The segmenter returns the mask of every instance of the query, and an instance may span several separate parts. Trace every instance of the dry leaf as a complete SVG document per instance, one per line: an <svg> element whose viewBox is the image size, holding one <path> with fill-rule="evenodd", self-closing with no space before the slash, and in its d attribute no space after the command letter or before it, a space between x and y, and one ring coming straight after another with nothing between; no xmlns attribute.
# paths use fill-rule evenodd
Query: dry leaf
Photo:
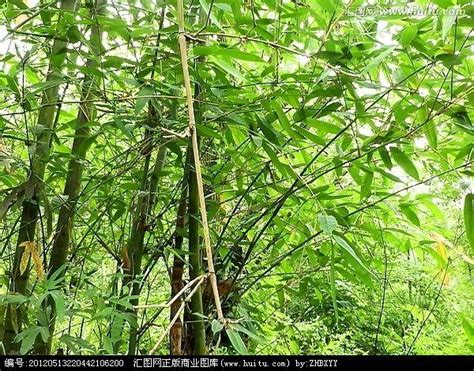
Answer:
<svg viewBox="0 0 474 371"><path fill-rule="evenodd" d="M23 241L19 246L24 248L20 263L20 273L23 274L26 270L28 266L31 257L33 260L34 268L36 272L38 279L40 280L44 279L44 271L42 259L39 252L38 243L29 241Z"/></svg>
<svg viewBox="0 0 474 371"><path fill-rule="evenodd" d="M444 263L438 267L443 270L441 274L444 278L443 283L443 285L447 285L450 281L450 277L448 271L447 273L448 254L448 250L447 250L444 237L440 235L437 233L432 233L433 238L436 240L436 249L437 253Z"/></svg>
<svg viewBox="0 0 474 371"><path fill-rule="evenodd" d="M20 274L23 275L27 268L29 263L31 251L30 246L32 242L26 241L19 245L20 247L24 247L24 250L21 257L20 266Z"/></svg>
<svg viewBox="0 0 474 371"><path fill-rule="evenodd" d="M43 262L40 254L39 253L38 249L33 249L31 252L31 256L33 260L34 266L38 279L38 280L42 280L44 279L44 275Z"/></svg>

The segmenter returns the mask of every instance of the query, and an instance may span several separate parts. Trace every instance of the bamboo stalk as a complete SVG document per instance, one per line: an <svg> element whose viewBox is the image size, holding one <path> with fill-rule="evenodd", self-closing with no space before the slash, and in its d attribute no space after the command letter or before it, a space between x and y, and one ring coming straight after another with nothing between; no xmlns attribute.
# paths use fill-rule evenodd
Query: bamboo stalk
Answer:
<svg viewBox="0 0 474 371"><path fill-rule="evenodd" d="M171 296L180 299L180 296L184 289L183 284L184 256L180 252L183 247L183 239L182 232L185 226L186 206L186 199L188 188L188 183L187 179L189 168L186 166L183 178L182 194L178 209L178 213L176 223L176 229L174 239L176 254L174 255L173 264L171 275ZM170 331L170 355L179 355L183 354L183 323L180 317L177 318ZM172 321L181 306L182 300L173 301L172 299L170 311L170 321Z"/></svg>
<svg viewBox="0 0 474 371"><path fill-rule="evenodd" d="M209 228L208 224L203 185L197 134L195 126L195 122L193 101L187 56L186 35L184 23L184 9L183 0L177 0L177 17L179 33L178 39L180 48L180 54L183 73L183 77L187 103L188 115L188 127L191 137L192 148L198 195L199 201L199 206L203 228L205 250L207 259L208 271L219 321L223 323L225 322L219 295L218 290L217 280L214 267L212 250L210 240Z"/></svg>
<svg viewBox="0 0 474 371"><path fill-rule="evenodd" d="M150 212L154 207L158 185L159 175L164 165L167 153L167 147L160 145L155 164L150 176L151 179L148 182L148 164L151 157L147 156L142 188L142 192L148 192L146 201L142 197L139 201L139 207L137 207L137 214L134 222L132 234L129 244L129 253L132 258L132 272L126 285L132 280L132 295L135 298L131 299L131 305L137 305L141 289L141 284L135 279L142 273L142 262L144 250L144 242L145 234L148 222L148 216ZM137 343L137 336L138 326L131 326L129 342L129 354L135 354ZM153 116L150 120L154 120Z"/></svg>
<svg viewBox="0 0 474 371"><path fill-rule="evenodd" d="M200 242L199 227L199 196L197 183L193 163L192 143L190 142L188 146L187 167L189 169L188 176L189 193L188 212L188 230L189 252L188 258L189 260L189 275L191 279L202 275L204 270L202 264L202 251ZM191 354L202 355L207 353L206 349L205 332L204 324L201 319L204 314L204 309L202 297L202 291L200 287L192 297L190 306L191 312L187 311L185 318L190 319L191 327L187 326L186 344L188 349L192 349Z"/></svg>
<svg viewBox="0 0 474 371"><path fill-rule="evenodd" d="M37 128L37 137L34 156L31 160L30 172L26 186L31 189L31 198L27 198L23 201L20 227L11 275L12 279L10 291L25 295L27 291L27 286L29 275L28 267L21 274L20 269L20 263L24 248L19 245L26 241L34 242L35 232L39 214L40 196L40 189L43 180L50 147L50 141L59 93L59 85L57 84L43 91L41 107L38 113ZM4 325L3 343L7 354L19 352L20 342L14 342L15 335L22 330L24 307L9 305L7 309ZM61 77L62 64L53 63L51 56L60 53L67 45L65 40L56 39L52 46L46 81L52 81ZM62 0L60 8L59 20L62 16L62 12L71 11L75 6L75 0Z"/></svg>
<svg viewBox="0 0 474 371"><path fill-rule="evenodd" d="M72 157L68 164L68 170L63 194L67 197L60 209L50 260L48 277L60 269L66 262L69 251L69 245L71 237L71 233L77 201L80 192L83 169L83 163L87 155L88 145L87 141L90 137L90 128L89 124L93 119L95 115L95 108L94 104L89 102L80 106L77 118L72 149L71 151ZM35 347L36 354L49 354L51 350L51 345L56 322L56 307L52 299L48 298L45 307L45 312L50 311L50 317L48 323L49 337L47 341L43 341L42 337L38 337ZM91 55L86 64L91 67L97 66L96 58L101 52L102 47L101 42L101 30L98 24L94 23L91 27L90 42L90 50ZM97 80L91 75L86 75L83 80L82 93L82 97L86 100L90 97L96 95L96 90ZM95 16L101 13L105 7L107 0L98 0L94 3L91 3L91 15ZM60 272L63 275L65 271Z"/></svg>
<svg viewBox="0 0 474 371"><path fill-rule="evenodd" d="M137 204L136 211L134 215L131 234L128 242L128 246L124 246L123 254L127 261L126 265L124 261L124 273L122 290L122 294L131 287L131 294L135 297L129 301L134 306L138 305L141 288L141 283L136 280L137 276L141 275L142 271L142 264L144 249L144 243L145 233L148 228L149 216L155 205L160 173L163 168L167 154L166 142L159 146L158 152L153 170L150 172L150 163L154 146L154 129L158 128L157 121L157 113L152 102L148 101L148 127L145 131L144 147L140 151L145 157L145 161L143 171L143 175L140 189L141 191ZM138 323L132 323L130 329L128 349L128 354L135 354L138 340ZM155 47L156 47L150 79L153 80L158 54L158 47L162 35L158 33ZM180 134L159 127L160 131L170 134L175 137L179 137ZM161 12L160 29L162 28L164 20L164 14L166 7L163 7ZM122 329L124 324L123 319L117 328ZM119 306L118 311L125 311L124 306ZM148 98L156 99L158 96L154 94ZM130 311L136 316L136 309L134 308ZM117 350L120 345L118 341L114 347ZM146 198L141 196L145 194Z"/></svg>

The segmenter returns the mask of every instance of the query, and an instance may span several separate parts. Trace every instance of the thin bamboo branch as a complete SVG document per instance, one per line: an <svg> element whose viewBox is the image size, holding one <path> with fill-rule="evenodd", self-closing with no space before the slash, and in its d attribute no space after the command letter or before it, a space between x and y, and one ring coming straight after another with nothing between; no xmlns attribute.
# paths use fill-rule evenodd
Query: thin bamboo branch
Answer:
<svg viewBox="0 0 474 371"><path fill-rule="evenodd" d="M351 77L360 77L360 74L349 71L344 70L339 67L331 65L331 64L324 61L315 54L307 54L298 50L285 46L273 41L264 40L256 38L245 36L222 33L209 32L207 33L201 33L200 36L213 36L237 39L242 43L247 41L264 44L278 50L282 50L292 54L298 55L309 59L313 58L326 67ZM190 39L194 41L202 41L195 36L189 35L185 35Z"/></svg>
<svg viewBox="0 0 474 371"><path fill-rule="evenodd" d="M158 304L140 305L134 306L135 309L139 309L158 308L166 308L171 306L183 293L197 281L202 279L202 278L208 276L205 274L195 278L187 283L171 300L164 304Z"/></svg>
<svg viewBox="0 0 474 371"><path fill-rule="evenodd" d="M470 161L453 168L452 168L415 183L402 188L383 197L382 197L347 214L345 218L348 218L359 213L361 213L370 208L390 198L420 185L425 184L435 179L437 179L445 175L461 169L470 165L474 164L474 161ZM242 296L252 287L257 283L284 260L304 247L310 242L320 235L321 235L323 231L319 230L291 249L277 257L272 264L268 267L240 292Z"/></svg>
<svg viewBox="0 0 474 371"><path fill-rule="evenodd" d="M166 336L169 332L174 324L180 316L183 311L185 306L185 302L189 300L199 288L202 284L206 275L203 275L193 289L185 299L176 313L174 317L170 322L166 329L160 337L154 347L150 350L149 354L154 354L161 343Z"/></svg>

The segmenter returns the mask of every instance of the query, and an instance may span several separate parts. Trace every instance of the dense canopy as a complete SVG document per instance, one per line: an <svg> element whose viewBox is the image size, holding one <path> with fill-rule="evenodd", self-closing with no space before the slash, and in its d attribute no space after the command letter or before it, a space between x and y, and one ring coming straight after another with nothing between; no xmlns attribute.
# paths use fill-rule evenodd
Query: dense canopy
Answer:
<svg viewBox="0 0 474 371"><path fill-rule="evenodd" d="M0 284L0 353L18 354L468 354L474 351L474 208L473 41L474 9L469 0L364 1L360 0L48 0L6 0L0 2Z"/></svg>

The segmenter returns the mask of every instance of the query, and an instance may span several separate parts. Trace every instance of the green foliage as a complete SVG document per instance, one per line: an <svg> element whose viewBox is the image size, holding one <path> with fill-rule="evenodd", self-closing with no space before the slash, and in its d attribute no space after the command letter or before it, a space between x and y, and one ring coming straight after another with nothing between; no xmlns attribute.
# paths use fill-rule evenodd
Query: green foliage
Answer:
<svg viewBox="0 0 474 371"><path fill-rule="evenodd" d="M207 350L216 354L464 354L473 352L474 165L472 8L466 1L415 1L421 8L432 2L439 12L419 15L381 12L408 5L404 0L378 3L379 15L360 14L364 1L213 1L185 2L186 38L211 242L226 321L218 321L208 281L202 284L203 313L192 313L187 304L178 318L187 322L191 317L204 326ZM132 1L110 4L98 15L82 2L72 11L44 1L34 5L19 0L0 3L6 34L0 45L0 252L0 312L4 318L1 329L12 327L14 344L21 353L33 353L39 339L72 354L128 353L131 334L136 331L137 353L149 353L170 323L170 273L182 262L182 285L189 283L189 271L200 258L203 225L190 237L189 222L196 227L197 212L180 214L182 200L188 200L187 175L195 168L189 157L188 106L184 95L182 61L177 45L176 1ZM23 262L27 285L22 293L10 279L21 259L19 233L25 203L38 210L31 240L39 247L35 262ZM51 274L51 250L62 222L58 210L73 204L67 263ZM79 169L73 180L78 195L65 196L66 179L74 169ZM93 25L103 30L102 46L94 51ZM162 355L169 351L167 335L155 350ZM160 169L159 148L169 149ZM143 245L128 251L141 233ZM48 274L42 281L39 266ZM74 141L83 143L73 152ZM193 289L187 287L182 299Z"/></svg>
<svg viewBox="0 0 474 371"><path fill-rule="evenodd" d="M468 241L470 245L471 249L474 249L474 194L470 193L465 196L464 205L464 219L466 235Z"/></svg>

